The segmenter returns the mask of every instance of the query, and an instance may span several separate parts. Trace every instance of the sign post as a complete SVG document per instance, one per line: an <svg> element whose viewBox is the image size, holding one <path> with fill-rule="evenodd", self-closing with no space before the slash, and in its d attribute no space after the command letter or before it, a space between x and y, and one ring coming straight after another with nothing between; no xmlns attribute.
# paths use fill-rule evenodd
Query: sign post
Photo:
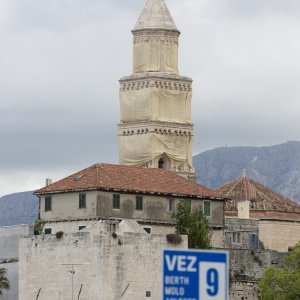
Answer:
<svg viewBox="0 0 300 300"><path fill-rule="evenodd" d="M223 251L181 250L163 250L163 300L228 300L229 279L228 252Z"/></svg>

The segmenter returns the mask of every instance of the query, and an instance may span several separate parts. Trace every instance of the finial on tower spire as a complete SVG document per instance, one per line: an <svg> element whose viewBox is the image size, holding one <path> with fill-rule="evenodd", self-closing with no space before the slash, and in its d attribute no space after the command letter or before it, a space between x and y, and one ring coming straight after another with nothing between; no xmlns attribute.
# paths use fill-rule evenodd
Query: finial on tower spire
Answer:
<svg viewBox="0 0 300 300"><path fill-rule="evenodd" d="M149 29L162 29L178 31L174 21L164 0L147 0L146 4L135 26L134 30Z"/></svg>

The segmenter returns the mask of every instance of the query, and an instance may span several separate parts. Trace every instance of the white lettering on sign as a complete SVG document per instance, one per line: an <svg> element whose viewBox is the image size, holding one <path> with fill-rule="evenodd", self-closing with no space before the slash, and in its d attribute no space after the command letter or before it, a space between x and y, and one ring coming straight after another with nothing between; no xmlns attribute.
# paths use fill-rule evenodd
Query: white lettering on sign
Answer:
<svg viewBox="0 0 300 300"><path fill-rule="evenodd" d="M178 272L197 272L196 266L197 258L196 256L172 255L174 256L171 257L168 255L165 256L166 260L166 263L169 271L174 271L175 269L175 267Z"/></svg>
<svg viewBox="0 0 300 300"><path fill-rule="evenodd" d="M184 296L185 292L185 289L183 287L177 288L179 287L165 287L165 295L178 296Z"/></svg>
<svg viewBox="0 0 300 300"><path fill-rule="evenodd" d="M165 276L165 284L170 285L189 285L190 283L189 277L183 276Z"/></svg>

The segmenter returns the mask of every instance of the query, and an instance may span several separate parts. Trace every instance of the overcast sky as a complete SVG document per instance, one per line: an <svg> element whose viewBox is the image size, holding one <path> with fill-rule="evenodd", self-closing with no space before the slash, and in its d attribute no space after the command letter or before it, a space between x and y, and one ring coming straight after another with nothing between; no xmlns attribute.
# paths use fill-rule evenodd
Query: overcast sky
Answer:
<svg viewBox="0 0 300 300"><path fill-rule="evenodd" d="M0 195L39 188L44 185L45 178L50 177L56 180L97 162L118 163L117 126L119 115L118 79L132 72L132 37L131 32L144 5L145 0L0 0ZM180 74L193 78L193 120L195 124L194 154L220 146L252 145L261 146L281 143L291 140L300 140L300 0L165 0L181 33L180 42Z"/></svg>

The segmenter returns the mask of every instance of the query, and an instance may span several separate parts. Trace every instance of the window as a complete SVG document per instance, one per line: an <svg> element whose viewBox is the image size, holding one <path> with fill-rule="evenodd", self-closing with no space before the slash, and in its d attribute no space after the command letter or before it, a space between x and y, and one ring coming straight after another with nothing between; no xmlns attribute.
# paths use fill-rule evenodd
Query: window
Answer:
<svg viewBox="0 0 300 300"><path fill-rule="evenodd" d="M49 235L52 234L52 228L45 228L44 231L45 235Z"/></svg>
<svg viewBox="0 0 300 300"><path fill-rule="evenodd" d="M239 232L233 232L232 237L232 242L235 243L241 243L241 233Z"/></svg>
<svg viewBox="0 0 300 300"><path fill-rule="evenodd" d="M46 196L45 199L45 209L46 213L47 211L51 211L52 209L52 197L50 196Z"/></svg>
<svg viewBox="0 0 300 300"><path fill-rule="evenodd" d="M120 209L120 194L113 194L113 209Z"/></svg>
<svg viewBox="0 0 300 300"><path fill-rule="evenodd" d="M79 196L79 208L86 208L86 194L84 193L80 193Z"/></svg>
<svg viewBox="0 0 300 300"><path fill-rule="evenodd" d="M204 203L203 212L205 216L211 216L211 202L209 201L204 201Z"/></svg>
<svg viewBox="0 0 300 300"><path fill-rule="evenodd" d="M151 227L143 227L144 231L148 233L149 234L151 234Z"/></svg>
<svg viewBox="0 0 300 300"><path fill-rule="evenodd" d="M136 196L136 210L143 210L143 196Z"/></svg>
<svg viewBox="0 0 300 300"><path fill-rule="evenodd" d="M173 213L174 211L174 199L168 199L167 202L167 207L166 209L167 213Z"/></svg>
<svg viewBox="0 0 300 300"><path fill-rule="evenodd" d="M146 297L151 297L151 291L146 291Z"/></svg>
<svg viewBox="0 0 300 300"><path fill-rule="evenodd" d="M87 227L84 225L80 225L78 226L79 230L79 231Z"/></svg>
<svg viewBox="0 0 300 300"><path fill-rule="evenodd" d="M258 236L255 234L249 234L250 248L250 250L258 250L259 248L259 243Z"/></svg>

